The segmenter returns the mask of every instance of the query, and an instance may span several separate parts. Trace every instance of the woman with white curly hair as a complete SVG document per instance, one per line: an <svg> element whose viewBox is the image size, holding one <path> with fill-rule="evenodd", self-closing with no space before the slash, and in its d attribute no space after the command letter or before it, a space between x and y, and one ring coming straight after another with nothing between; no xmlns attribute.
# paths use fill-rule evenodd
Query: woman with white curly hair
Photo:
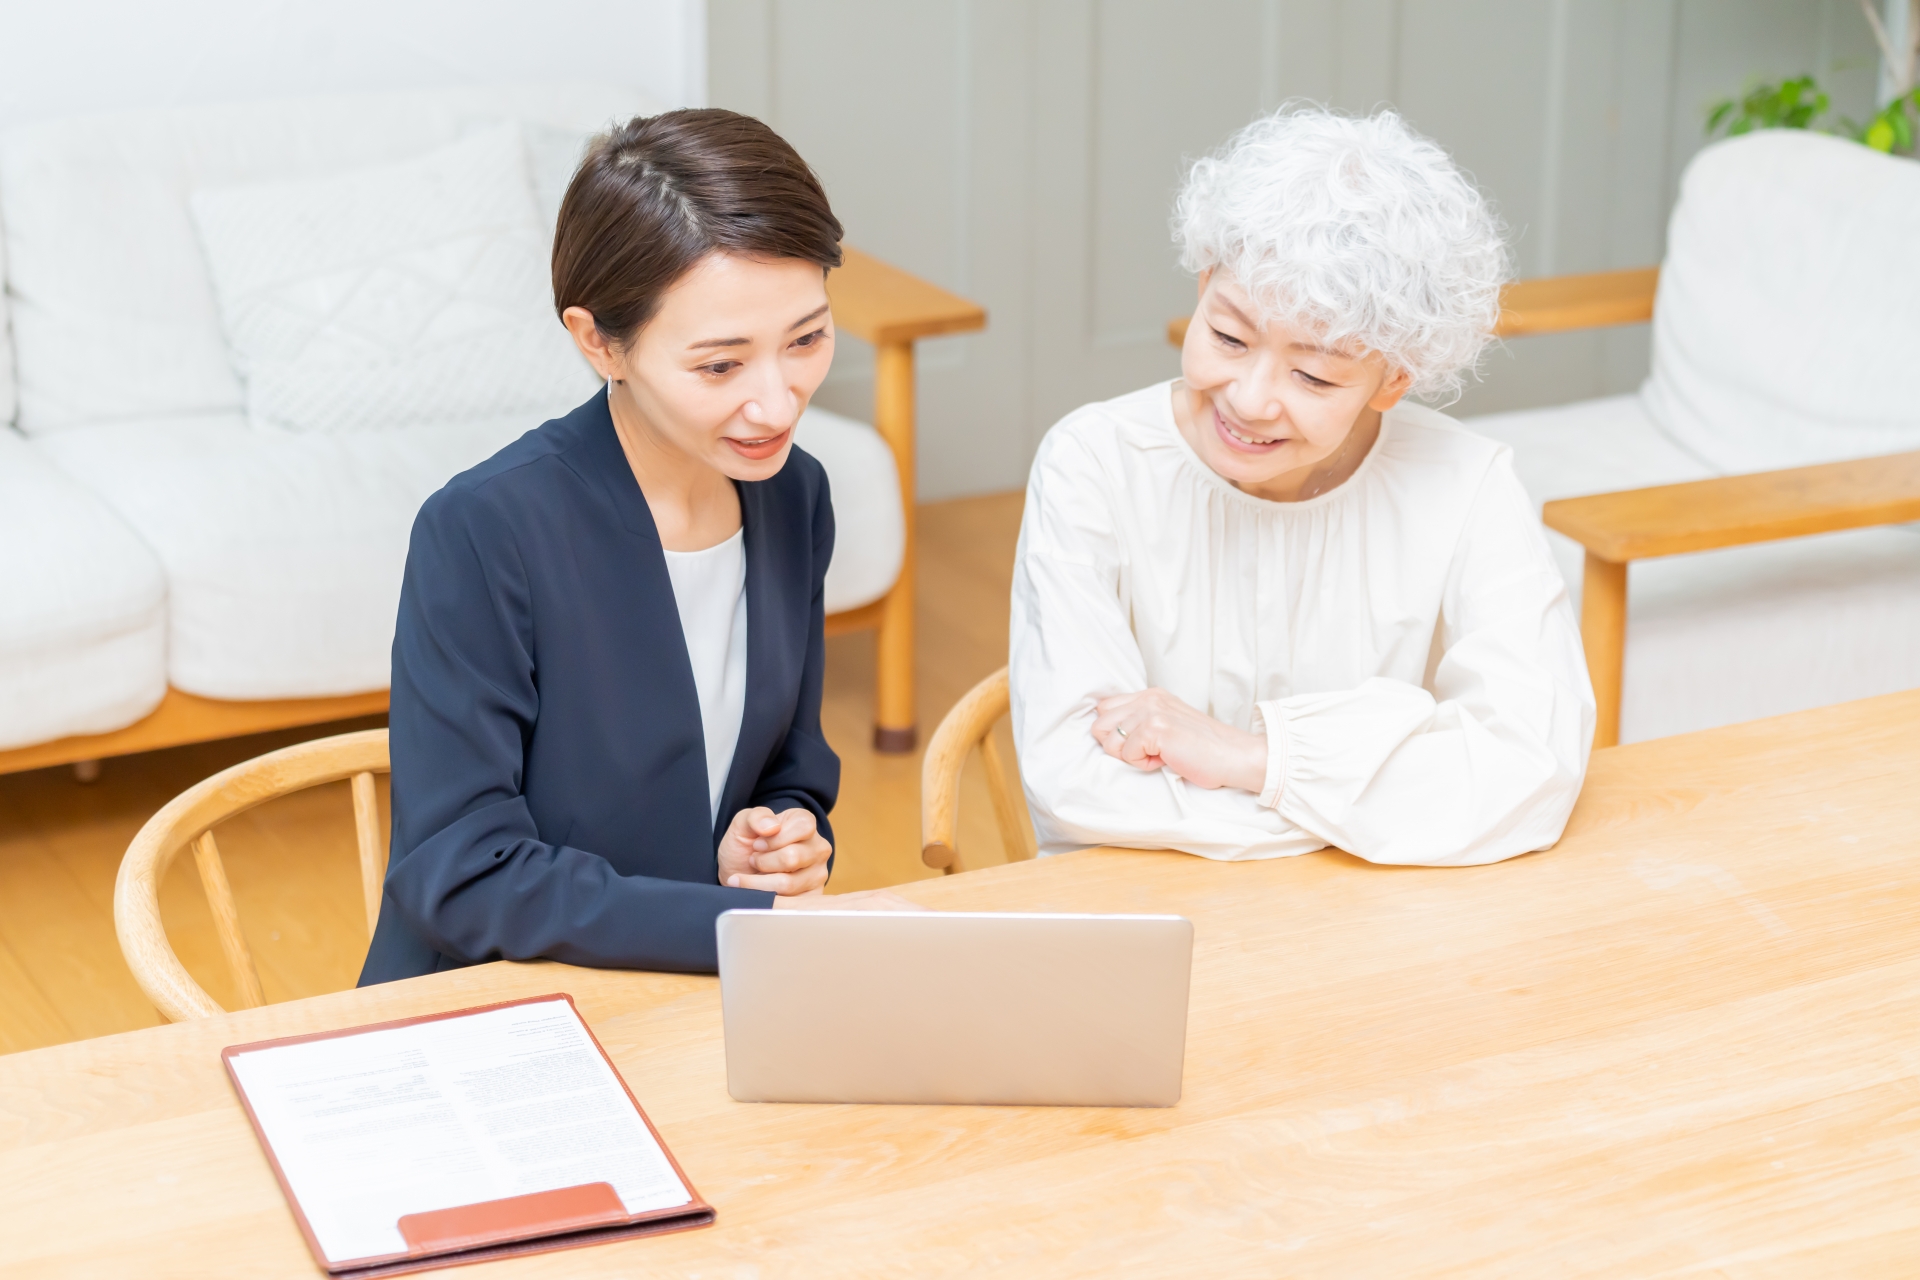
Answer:
<svg viewBox="0 0 1920 1280"><path fill-rule="evenodd" d="M1334 846L1378 863L1483 864L1549 846L1559 838L1582 781L1593 730L1593 702L1569 601L1507 449L1404 397L1455 394L1491 338L1508 261L1492 210L1444 152L1388 111L1360 119L1295 105L1251 124L1189 172L1174 219L1184 263L1200 285L1177 380L1074 411L1048 433L1032 469L1016 564L1010 658L1014 728L1029 804L1046 854L1097 844L1178 849L1216 859L1279 857Z"/></svg>

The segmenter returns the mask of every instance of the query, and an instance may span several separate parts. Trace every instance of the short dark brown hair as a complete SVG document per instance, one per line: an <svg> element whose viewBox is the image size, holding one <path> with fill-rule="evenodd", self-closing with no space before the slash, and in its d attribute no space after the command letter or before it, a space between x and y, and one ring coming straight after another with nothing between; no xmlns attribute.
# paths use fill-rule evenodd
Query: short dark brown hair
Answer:
<svg viewBox="0 0 1920 1280"><path fill-rule="evenodd" d="M559 212L551 257L556 314L576 305L591 313L600 332L618 346L627 346L656 311L666 290L715 250L763 259L800 259L830 269L840 265L842 229L815 174L787 142L759 119L720 109L686 109L631 120L594 139L570 183Z"/></svg>

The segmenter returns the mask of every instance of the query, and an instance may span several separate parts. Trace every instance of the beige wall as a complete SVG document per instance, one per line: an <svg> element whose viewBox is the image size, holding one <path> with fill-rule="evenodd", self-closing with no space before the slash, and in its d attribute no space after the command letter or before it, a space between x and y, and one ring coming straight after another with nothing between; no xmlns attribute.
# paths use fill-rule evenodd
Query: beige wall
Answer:
<svg viewBox="0 0 1920 1280"><path fill-rule="evenodd" d="M1256 112L1298 95L1357 111L1388 102L1451 149L1501 205L1525 276L1657 262L1677 176L1700 143L1704 104L1758 76L1818 70L1851 115L1867 111L1877 69L1870 35L1854 0L871 0L709 0L709 101L762 116L783 132L819 170L854 243L981 301L992 313L988 332L923 345L921 495L929 499L1019 486L1039 436L1069 408L1174 374L1178 361L1161 336L1166 318L1190 305L1192 285L1175 266L1166 215L1183 159L1209 149ZM1486 379L1455 411L1482 412L1630 390L1645 373L1648 337L1644 328L1516 342L1489 359ZM870 357L847 342L821 403L865 416L870 394Z"/></svg>

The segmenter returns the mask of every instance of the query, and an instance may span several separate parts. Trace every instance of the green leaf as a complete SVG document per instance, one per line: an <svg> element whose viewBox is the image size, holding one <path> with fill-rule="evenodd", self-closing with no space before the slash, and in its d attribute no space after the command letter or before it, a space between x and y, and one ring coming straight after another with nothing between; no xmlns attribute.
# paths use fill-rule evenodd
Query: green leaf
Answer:
<svg viewBox="0 0 1920 1280"><path fill-rule="evenodd" d="M1871 149L1884 153L1891 152L1896 138L1895 129L1892 123L1884 117L1874 120L1861 140Z"/></svg>
<svg viewBox="0 0 1920 1280"><path fill-rule="evenodd" d="M1706 133L1710 138L1724 126L1728 137L1741 135L1757 129L1782 128L1806 129L1816 127L1816 121L1830 109L1830 96L1821 90L1812 76L1800 76L1773 83L1752 84L1740 98L1723 100L1711 106L1707 112Z"/></svg>

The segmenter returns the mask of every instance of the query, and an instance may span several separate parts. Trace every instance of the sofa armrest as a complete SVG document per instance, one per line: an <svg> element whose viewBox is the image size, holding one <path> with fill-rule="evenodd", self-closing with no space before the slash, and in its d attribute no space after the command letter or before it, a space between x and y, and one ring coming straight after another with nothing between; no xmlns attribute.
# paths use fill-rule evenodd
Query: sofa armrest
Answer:
<svg viewBox="0 0 1920 1280"><path fill-rule="evenodd" d="M842 267L828 274L827 286L836 326L877 346L911 342L924 337L983 329L987 314L980 306L851 247L845 249Z"/></svg>
<svg viewBox="0 0 1920 1280"><path fill-rule="evenodd" d="M1539 278L1514 282L1503 289L1501 316L1495 331L1498 337L1506 338L1645 322L1652 318L1659 268L1652 267L1590 274ZM1172 318L1167 325L1168 342L1177 347L1184 344L1190 316Z"/></svg>
<svg viewBox="0 0 1920 1280"><path fill-rule="evenodd" d="M1502 314L1495 334L1507 338L1645 322L1652 318L1659 273L1658 266L1588 274L1538 278L1513 282L1502 293Z"/></svg>
<svg viewBox="0 0 1920 1280"><path fill-rule="evenodd" d="M1627 569L1634 560L1920 519L1920 451L1894 455L1559 500L1544 505L1543 522L1586 548L1580 628L1596 703L1595 748L1618 743L1627 614Z"/></svg>
<svg viewBox="0 0 1920 1280"><path fill-rule="evenodd" d="M1920 451L1559 500L1544 504L1545 525L1577 541L1593 555L1613 563L1920 519Z"/></svg>

